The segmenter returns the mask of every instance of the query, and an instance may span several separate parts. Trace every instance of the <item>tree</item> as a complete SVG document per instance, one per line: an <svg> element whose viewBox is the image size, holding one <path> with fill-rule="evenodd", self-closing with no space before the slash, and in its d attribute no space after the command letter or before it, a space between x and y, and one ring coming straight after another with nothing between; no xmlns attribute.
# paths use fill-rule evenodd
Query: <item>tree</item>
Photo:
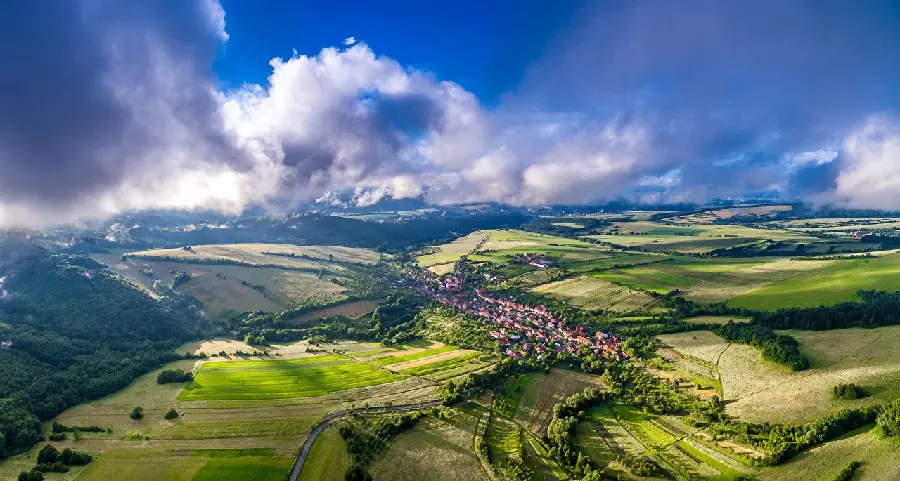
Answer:
<svg viewBox="0 0 900 481"><path fill-rule="evenodd" d="M172 408L164 415L165 419L169 420L178 418L179 416L178 412L173 408Z"/></svg>
<svg viewBox="0 0 900 481"><path fill-rule="evenodd" d="M58 460L59 454L58 450L53 446L47 443L40 451L37 458L37 464L48 464L56 462Z"/></svg>
<svg viewBox="0 0 900 481"><path fill-rule="evenodd" d="M18 476L18 481L43 481L44 479L43 473L35 469L30 470L32 471L26 472L21 472Z"/></svg>
<svg viewBox="0 0 900 481"><path fill-rule="evenodd" d="M139 420L143 418L144 416L144 412L142 407L135 407L130 414L129 417L134 420Z"/></svg>
<svg viewBox="0 0 900 481"><path fill-rule="evenodd" d="M887 437L900 436L900 400L895 400L884 408L879 414L876 419L876 425L882 434Z"/></svg>

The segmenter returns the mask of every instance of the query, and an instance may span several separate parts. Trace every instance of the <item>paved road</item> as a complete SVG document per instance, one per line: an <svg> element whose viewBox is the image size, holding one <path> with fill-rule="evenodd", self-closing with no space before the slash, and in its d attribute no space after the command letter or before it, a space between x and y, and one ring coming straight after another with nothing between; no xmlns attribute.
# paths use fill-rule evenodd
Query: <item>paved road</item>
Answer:
<svg viewBox="0 0 900 481"><path fill-rule="evenodd" d="M323 430L332 425L335 421L351 413L347 409L329 414L312 430L307 438L299 456L295 463L288 481L297 481L305 461L316 439ZM431 402L392 406L361 408L355 410L356 413L375 413L418 410L440 405L442 401L429 401Z"/></svg>

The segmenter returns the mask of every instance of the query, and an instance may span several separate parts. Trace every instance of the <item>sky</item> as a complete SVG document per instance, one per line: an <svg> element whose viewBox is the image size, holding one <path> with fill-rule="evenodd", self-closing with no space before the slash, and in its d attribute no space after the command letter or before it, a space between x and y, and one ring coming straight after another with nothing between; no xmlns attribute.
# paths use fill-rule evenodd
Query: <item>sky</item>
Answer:
<svg viewBox="0 0 900 481"><path fill-rule="evenodd" d="M900 209L900 6L891 1L624 1L364 2L208 0L41 0L34 2L0 2L0 226L37 226L104 219L121 213L153 209L178 209L236 214L255 206L278 212L306 203L367 207L384 199L418 198L435 205L489 201L520 205L588 204L620 199L644 203L697 202L766 192L816 205Z"/></svg>

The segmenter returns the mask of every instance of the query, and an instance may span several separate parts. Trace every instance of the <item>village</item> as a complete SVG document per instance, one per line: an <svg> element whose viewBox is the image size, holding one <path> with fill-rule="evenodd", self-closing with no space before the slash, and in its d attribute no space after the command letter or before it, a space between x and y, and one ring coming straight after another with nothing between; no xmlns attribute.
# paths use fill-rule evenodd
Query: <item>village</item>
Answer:
<svg viewBox="0 0 900 481"><path fill-rule="evenodd" d="M408 287L424 294L432 300L446 306L452 307L489 320L495 327L490 334L498 343L503 355L520 360L531 358L543 361L551 351L558 356L594 354L604 359L626 360L627 355L621 348L621 338L601 331L592 333L586 332L583 326L567 327L562 318L549 310L544 305L532 306L494 296L479 287L466 286L465 281L453 273L439 277L428 270L407 267L405 279L409 283Z"/></svg>

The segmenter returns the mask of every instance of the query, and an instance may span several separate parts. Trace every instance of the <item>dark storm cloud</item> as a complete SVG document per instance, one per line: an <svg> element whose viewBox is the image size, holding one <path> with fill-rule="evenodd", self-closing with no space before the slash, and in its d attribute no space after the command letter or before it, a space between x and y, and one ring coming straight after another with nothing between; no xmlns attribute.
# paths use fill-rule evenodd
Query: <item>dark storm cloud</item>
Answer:
<svg viewBox="0 0 900 481"><path fill-rule="evenodd" d="M207 7L200 2L162 1L100 1L47 0L0 2L0 58L4 71L0 78L0 202L36 203L52 208L118 185L130 171L154 167L146 164L171 146L173 134L193 136L195 142L227 159L239 160L229 148L216 119L209 69L219 41Z"/></svg>
<svg viewBox="0 0 900 481"><path fill-rule="evenodd" d="M510 103L536 104L552 110L581 110L598 117L632 116L649 125L653 143L662 153L655 159L661 172L681 163L688 170L699 169L742 152L779 157L787 152L817 149L839 144L847 131L875 112L899 111L900 93L895 87L900 71L900 8L893 2L791 1L722 2L691 0L679 2L638 1L622 2L590 2L570 34L564 36L530 72L518 98L510 99ZM697 173L685 175L685 182L720 182L722 175ZM732 164L736 177L748 166ZM760 173L759 165L746 172ZM786 177L784 171L770 180Z"/></svg>

